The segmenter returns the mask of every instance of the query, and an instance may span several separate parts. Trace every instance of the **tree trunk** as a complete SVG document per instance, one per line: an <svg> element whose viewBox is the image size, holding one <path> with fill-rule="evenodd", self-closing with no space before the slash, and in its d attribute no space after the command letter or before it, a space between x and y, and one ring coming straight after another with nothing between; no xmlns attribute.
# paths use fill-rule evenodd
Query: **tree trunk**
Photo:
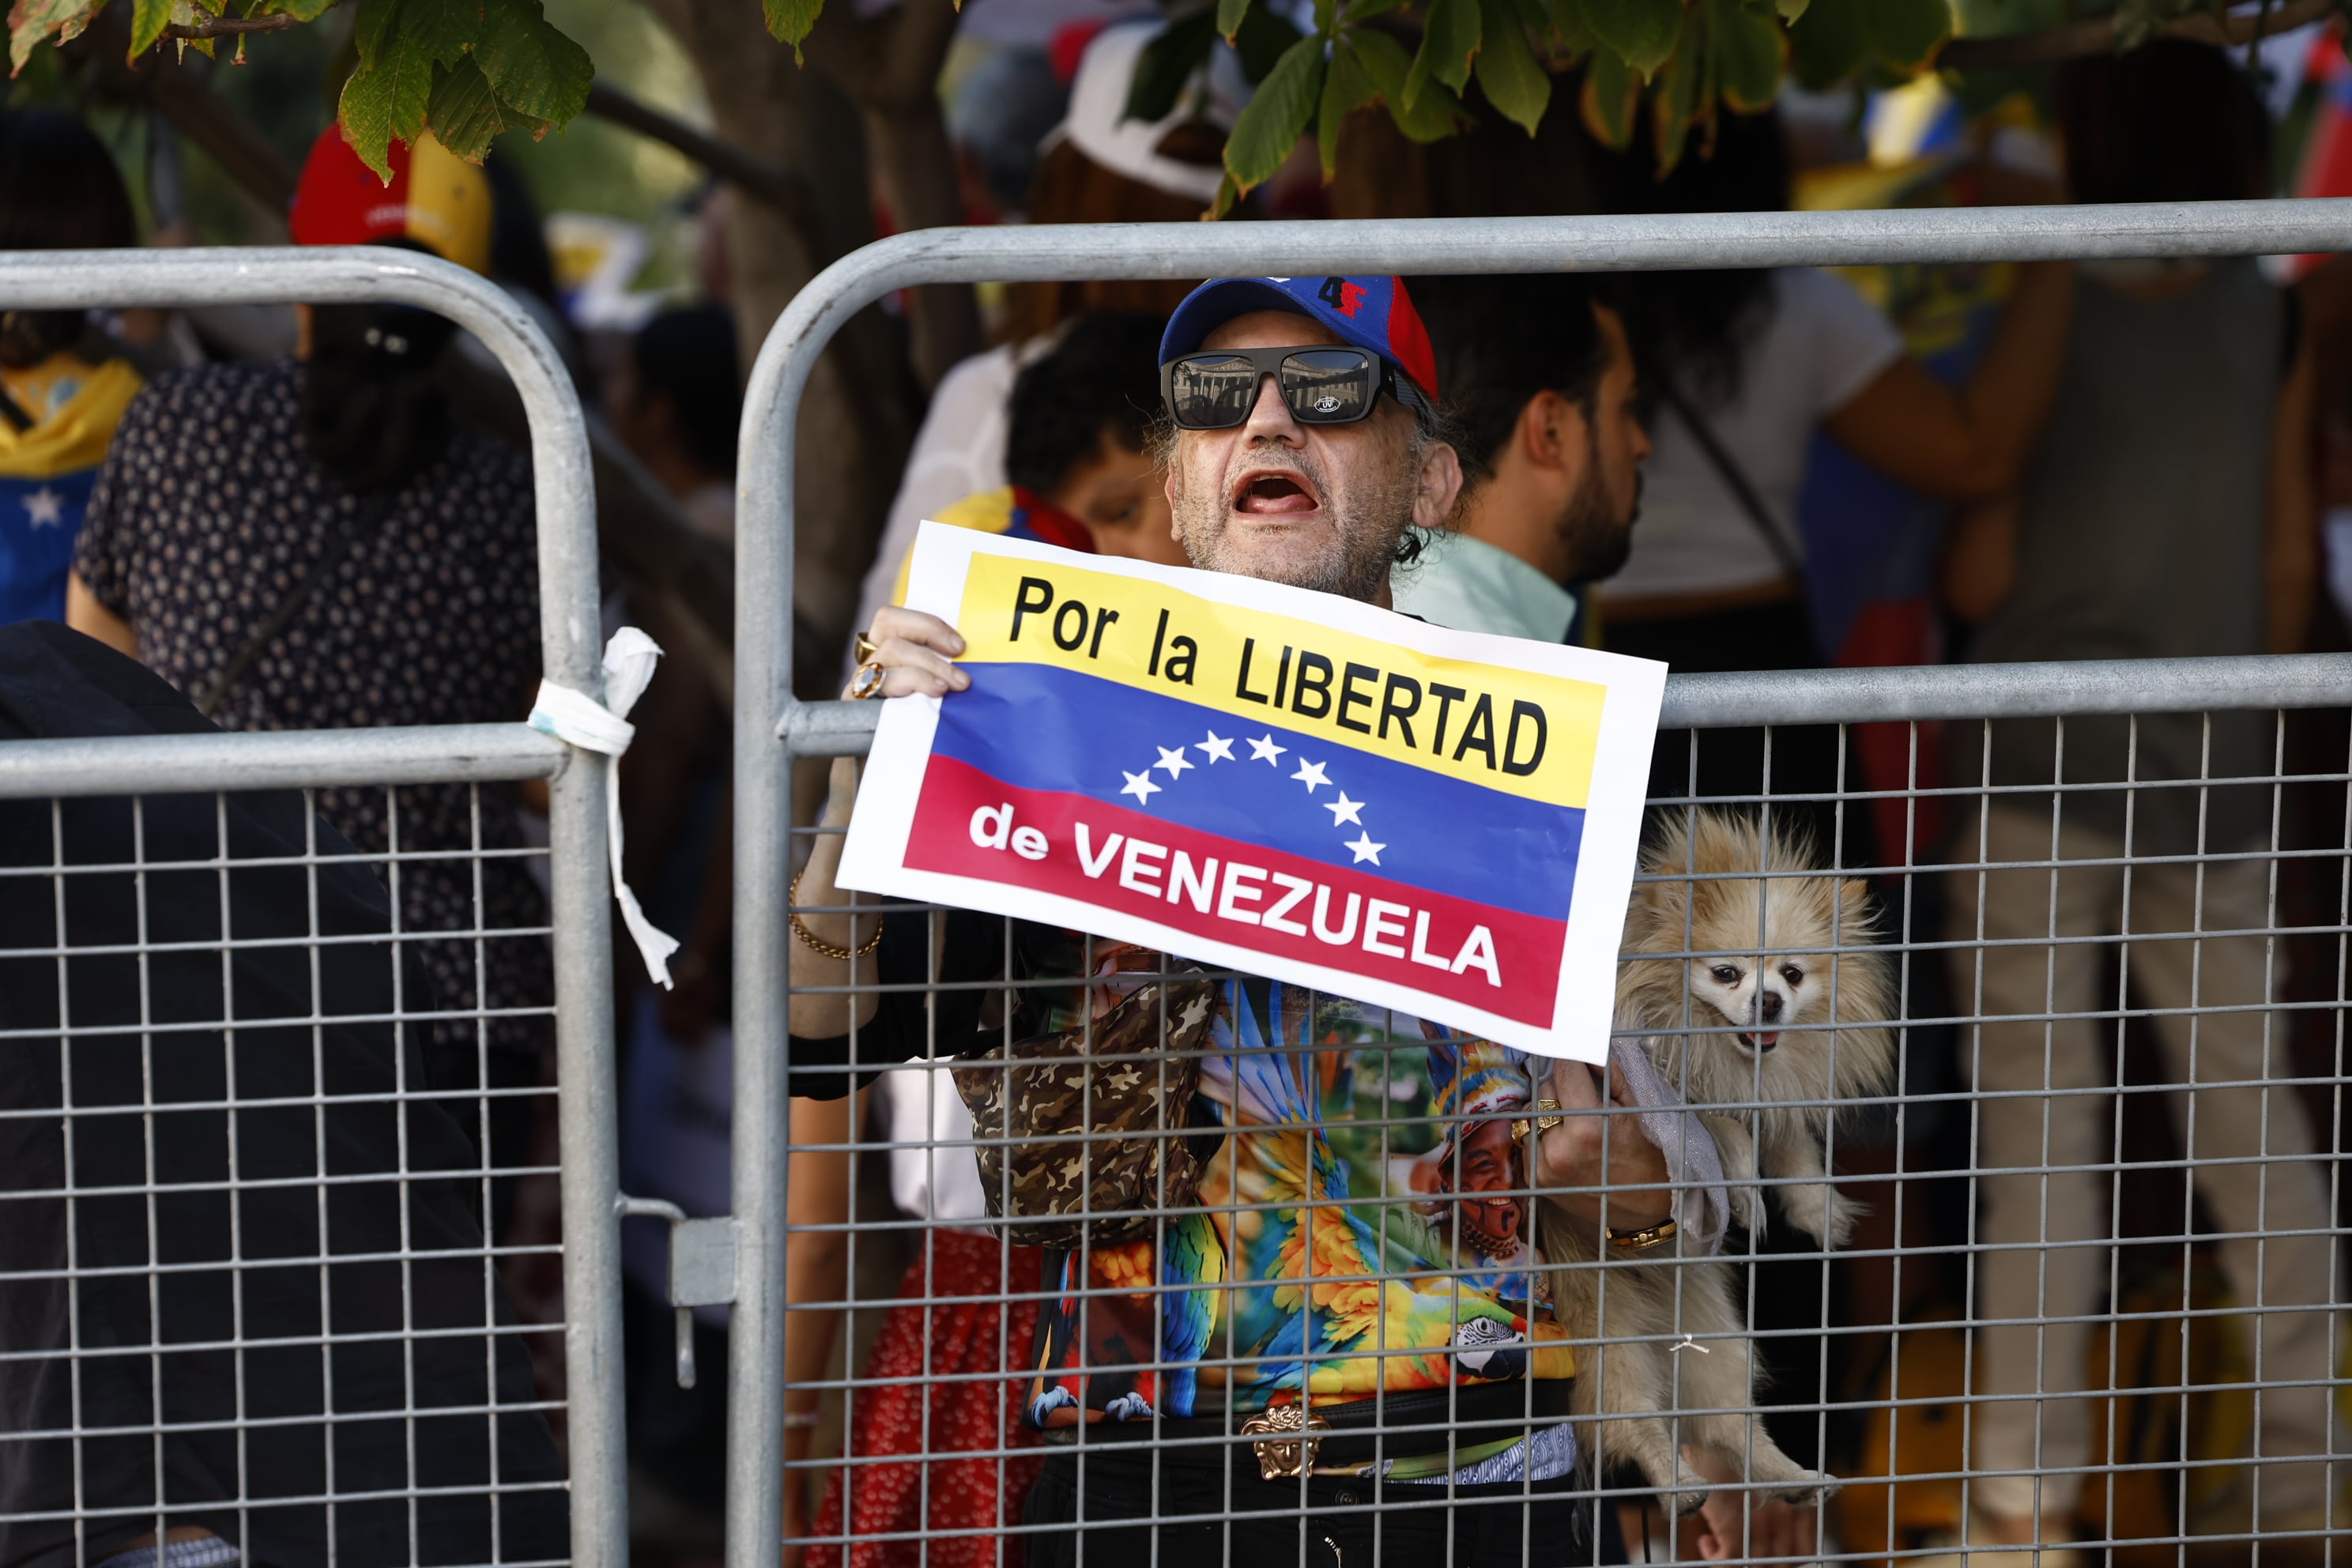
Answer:
<svg viewBox="0 0 2352 1568"><path fill-rule="evenodd" d="M937 84L959 18L958 0L899 0L895 6L875 16L861 16L846 5L834 7L807 42L811 58L841 84L864 114L877 183L898 231L961 224L962 198ZM910 350L914 371L926 391L935 386L950 367L984 346L977 300L970 285L939 285L912 290Z"/></svg>
<svg viewBox="0 0 2352 1568"><path fill-rule="evenodd" d="M719 138L806 179L814 195L815 234L763 202L730 202L729 247L734 306L746 371L774 321L799 289L824 267L873 237L862 115L836 83L818 67L796 65L792 50L767 36L757 6L685 0L649 0L650 8L680 42L702 79ZM908 368L904 331L878 309L867 309L845 323L815 368L800 408L795 457L795 687L804 696L833 695L861 583L911 443L922 395Z"/></svg>

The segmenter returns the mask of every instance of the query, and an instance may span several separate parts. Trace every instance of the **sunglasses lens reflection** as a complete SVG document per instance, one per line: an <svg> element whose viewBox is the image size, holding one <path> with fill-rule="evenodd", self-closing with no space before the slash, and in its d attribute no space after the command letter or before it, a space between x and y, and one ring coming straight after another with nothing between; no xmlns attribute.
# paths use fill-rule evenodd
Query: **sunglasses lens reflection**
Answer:
<svg viewBox="0 0 2352 1568"><path fill-rule="evenodd" d="M1170 377L1171 415L1181 427L1202 429L1228 427L1244 422L1254 401L1258 374L1255 363L1244 356L1202 355L1178 362Z"/></svg>
<svg viewBox="0 0 2352 1568"><path fill-rule="evenodd" d="M1279 382L1286 401L1296 417L1306 423L1343 423L1363 418L1370 411L1377 385L1370 357L1354 350L1310 350L1293 353L1284 360Z"/></svg>

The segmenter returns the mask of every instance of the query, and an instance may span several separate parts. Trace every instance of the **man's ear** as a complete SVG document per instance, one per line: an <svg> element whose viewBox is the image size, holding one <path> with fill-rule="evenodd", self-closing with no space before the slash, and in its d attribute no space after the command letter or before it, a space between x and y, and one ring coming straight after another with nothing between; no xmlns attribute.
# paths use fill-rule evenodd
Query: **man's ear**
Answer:
<svg viewBox="0 0 2352 1568"><path fill-rule="evenodd" d="M1516 434L1518 445L1530 463L1541 469L1557 471L1577 467L1586 447L1583 430L1584 410L1549 387L1537 392L1523 407Z"/></svg>
<svg viewBox="0 0 2352 1568"><path fill-rule="evenodd" d="M1457 452L1449 443L1433 443L1424 454L1420 471L1412 517L1413 524L1426 530L1442 529L1450 518L1464 484L1464 477Z"/></svg>

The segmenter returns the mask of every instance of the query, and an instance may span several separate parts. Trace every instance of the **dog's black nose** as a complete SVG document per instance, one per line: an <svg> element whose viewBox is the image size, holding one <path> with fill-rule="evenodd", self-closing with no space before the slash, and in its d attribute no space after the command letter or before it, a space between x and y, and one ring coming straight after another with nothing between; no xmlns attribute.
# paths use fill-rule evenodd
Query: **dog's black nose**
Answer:
<svg viewBox="0 0 2352 1568"><path fill-rule="evenodd" d="M1762 1019L1768 1022L1779 1019L1783 1010L1785 999L1780 993L1767 990L1760 999L1760 1008Z"/></svg>

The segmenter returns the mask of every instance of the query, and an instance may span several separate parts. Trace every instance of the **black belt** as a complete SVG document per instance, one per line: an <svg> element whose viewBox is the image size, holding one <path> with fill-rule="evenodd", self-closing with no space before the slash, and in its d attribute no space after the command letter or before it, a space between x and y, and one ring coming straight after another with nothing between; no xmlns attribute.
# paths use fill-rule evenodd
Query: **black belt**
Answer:
<svg viewBox="0 0 2352 1568"><path fill-rule="evenodd" d="M1276 1406L1230 1424L1228 1418L1202 1417L1094 1423L1083 1427L1049 1428L1045 1440L1056 1447L1157 1441L1184 1444L1164 1451L1166 1459L1185 1458L1223 1466L1227 1451L1211 1439L1239 1437L1250 1441L1265 1479L1292 1479L1303 1473L1354 1474L1382 1458L1413 1458L1526 1437L1569 1416L1570 1381L1549 1379L1385 1394L1307 1408L1297 1405Z"/></svg>

